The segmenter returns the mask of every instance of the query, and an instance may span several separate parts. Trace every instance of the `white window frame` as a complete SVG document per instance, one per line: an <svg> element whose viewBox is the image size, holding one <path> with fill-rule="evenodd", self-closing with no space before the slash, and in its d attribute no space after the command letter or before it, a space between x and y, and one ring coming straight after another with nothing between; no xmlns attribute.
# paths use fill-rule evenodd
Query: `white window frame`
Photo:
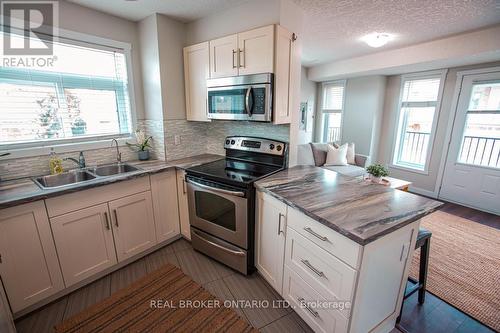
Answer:
<svg viewBox="0 0 500 333"><path fill-rule="evenodd" d="M320 100L321 104L320 111L320 129L321 131L318 136L321 142L325 142L326 136L327 135L325 125L325 119L324 115L334 113L340 113L341 119L339 141L342 142L344 114L345 104L346 90L346 86L347 80L336 80L334 81L322 82L321 87L321 93ZM326 87L332 85L339 86L343 86L343 92L342 105L341 109L328 109L324 108L325 91Z"/></svg>
<svg viewBox="0 0 500 333"><path fill-rule="evenodd" d="M133 133L137 125L137 119L133 71L131 54L132 48L130 43L123 42L59 28L57 39L62 42L74 45L78 45L101 50L114 51L118 50L124 54L127 73L128 91L130 106L130 125L131 133L116 135L107 135L83 138L70 138L61 140L45 141L41 141L40 144L16 144L0 145L0 151L10 153L10 155L3 157L3 160L44 155L49 154L53 149L58 153L91 150L109 147L111 138L116 138L120 146L125 145L127 141L134 141Z"/></svg>
<svg viewBox="0 0 500 333"><path fill-rule="evenodd" d="M440 111L445 82L447 73L447 69L433 71L421 72L401 75L400 90L398 102L397 114L392 149L390 164L391 168L399 169L416 173L427 175L429 175L429 165L431 160ZM415 168L405 165L396 164L396 157L401 153L402 147L401 137L404 130L403 126L401 126L402 116L401 111L403 102L404 86L406 81L434 78L440 77L440 82L433 120L427 150L426 160L423 169ZM396 153L396 149L398 149L398 153ZM407 102L410 104L413 102Z"/></svg>

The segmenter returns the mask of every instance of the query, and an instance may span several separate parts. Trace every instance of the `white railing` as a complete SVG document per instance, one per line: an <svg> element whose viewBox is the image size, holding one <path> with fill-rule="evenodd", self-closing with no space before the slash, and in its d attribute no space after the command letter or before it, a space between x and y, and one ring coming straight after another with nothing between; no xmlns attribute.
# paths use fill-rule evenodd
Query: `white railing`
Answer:
<svg viewBox="0 0 500 333"><path fill-rule="evenodd" d="M464 136L458 162L463 163L491 167L500 168L500 138L495 138L476 136Z"/></svg>
<svg viewBox="0 0 500 333"><path fill-rule="evenodd" d="M404 140L400 156L400 160L401 162L413 164L422 166L425 165L427 154L427 149L430 137L430 133L426 132L412 132L410 131L405 133Z"/></svg>
<svg viewBox="0 0 500 333"><path fill-rule="evenodd" d="M340 140L340 133L341 128L339 127L328 127L327 132L327 138L326 142L339 142Z"/></svg>

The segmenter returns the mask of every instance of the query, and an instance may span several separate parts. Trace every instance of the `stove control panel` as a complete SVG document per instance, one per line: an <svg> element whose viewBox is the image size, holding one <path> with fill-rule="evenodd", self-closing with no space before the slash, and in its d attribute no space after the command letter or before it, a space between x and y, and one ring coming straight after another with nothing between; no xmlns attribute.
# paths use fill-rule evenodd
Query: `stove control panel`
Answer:
<svg viewBox="0 0 500 333"><path fill-rule="evenodd" d="M277 141L263 138L248 137L238 136L226 137L224 148L229 149L247 151L283 156L286 150L286 142Z"/></svg>

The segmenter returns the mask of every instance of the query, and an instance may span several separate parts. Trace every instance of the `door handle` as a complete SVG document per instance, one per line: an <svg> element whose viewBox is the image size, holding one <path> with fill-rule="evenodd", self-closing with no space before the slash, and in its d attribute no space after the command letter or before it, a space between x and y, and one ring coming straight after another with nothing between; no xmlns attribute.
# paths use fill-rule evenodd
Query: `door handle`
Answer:
<svg viewBox="0 0 500 333"><path fill-rule="evenodd" d="M216 188L206 185L196 182L192 180L186 180L186 182L194 185L207 190L224 194L242 197L246 196L245 195L245 193L240 191L233 191Z"/></svg>
<svg viewBox="0 0 500 333"><path fill-rule="evenodd" d="M229 249L226 248L221 245L218 244L207 239L197 232L191 228L191 232L192 232L197 235L196 236L200 238L204 241L213 246L221 250L229 253L233 255L240 256L245 256L245 253L241 251L236 251Z"/></svg>
<svg viewBox="0 0 500 333"><path fill-rule="evenodd" d="M252 112L249 104L250 96L252 89L252 87L249 87L246 92L245 99L245 109L249 117L253 116L252 115Z"/></svg>
<svg viewBox="0 0 500 333"><path fill-rule="evenodd" d="M238 48L238 67L245 67L245 65L244 50L242 50ZM243 56L244 62L243 60L243 65L241 65L241 55L243 52Z"/></svg>
<svg viewBox="0 0 500 333"><path fill-rule="evenodd" d="M108 217L108 213L106 212L104 212L105 221L105 225L107 230L110 230L110 226Z"/></svg>
<svg viewBox="0 0 500 333"><path fill-rule="evenodd" d="M183 179L182 180L183 184L182 186L183 190L183 194L186 194L187 192L186 186L186 182L185 178Z"/></svg>
<svg viewBox="0 0 500 333"><path fill-rule="evenodd" d="M233 69L236 68L238 67L235 65L235 55L237 51L233 49L232 52L232 67Z"/></svg>
<svg viewBox="0 0 500 333"><path fill-rule="evenodd" d="M317 238L323 241L328 241L328 238L326 236L322 236L317 233L314 231L309 227L305 227L304 230L306 231Z"/></svg>
<svg viewBox="0 0 500 333"><path fill-rule="evenodd" d="M117 210L115 209L112 211L114 212L115 222L116 227L119 227L118 217L117 214Z"/></svg>
<svg viewBox="0 0 500 333"><path fill-rule="evenodd" d="M282 217L283 217L285 216L281 213L279 213L278 226L278 234L279 236L281 232L282 234L281 227L281 221Z"/></svg>

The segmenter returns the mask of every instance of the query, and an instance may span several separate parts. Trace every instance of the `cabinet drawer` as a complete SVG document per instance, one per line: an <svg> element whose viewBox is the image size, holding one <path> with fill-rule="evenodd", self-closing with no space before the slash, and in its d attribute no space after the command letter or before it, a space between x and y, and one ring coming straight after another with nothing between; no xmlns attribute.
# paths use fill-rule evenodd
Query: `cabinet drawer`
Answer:
<svg viewBox="0 0 500 333"><path fill-rule="evenodd" d="M295 209L288 209L287 225L292 228L306 238L346 263L356 269L359 264L359 259L361 252L361 246L335 231L325 226L300 212Z"/></svg>
<svg viewBox="0 0 500 333"><path fill-rule="evenodd" d="M285 270L283 294L285 298L290 304L301 318L316 332L340 333L347 332L348 324L348 320L335 309L332 301L324 298L312 288L299 276L289 268L285 267Z"/></svg>
<svg viewBox="0 0 500 333"><path fill-rule="evenodd" d="M311 242L292 229L288 227L287 236L285 262L286 266L297 274L308 284L322 295L331 300L352 301L353 292L356 279L356 271L352 268L321 248ZM349 310L345 309L342 313L347 317L349 316Z"/></svg>

